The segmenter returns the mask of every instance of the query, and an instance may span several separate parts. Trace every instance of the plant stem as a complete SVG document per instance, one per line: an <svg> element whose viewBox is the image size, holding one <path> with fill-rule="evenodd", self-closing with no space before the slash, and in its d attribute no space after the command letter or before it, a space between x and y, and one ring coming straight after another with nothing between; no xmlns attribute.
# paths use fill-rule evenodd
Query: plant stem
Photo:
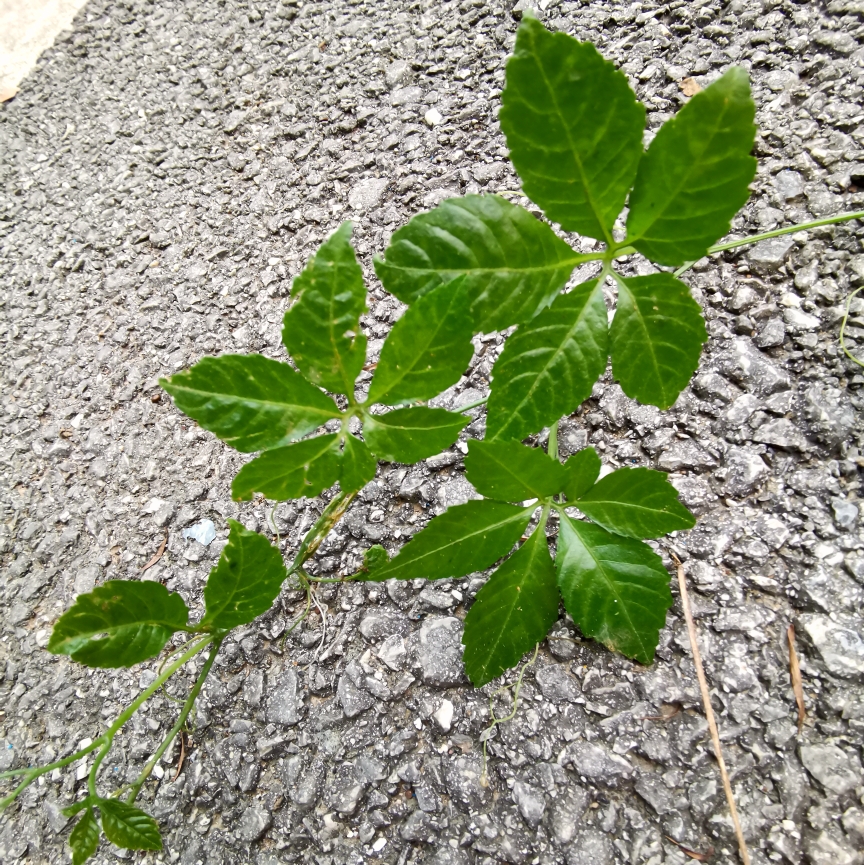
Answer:
<svg viewBox="0 0 864 865"><path fill-rule="evenodd" d="M850 313L851 305L852 301L856 295L864 289L864 285L855 290L848 296L846 306L845 313L841 325L839 335L839 340L841 347L844 352L852 361L860 366L864 367L864 362L850 352L845 343L845 331Z"/></svg>
<svg viewBox="0 0 864 865"><path fill-rule="evenodd" d="M326 536L343 515L359 491L337 494L325 508L316 522L307 533L302 542L291 566L288 571L289 576L298 571L302 566L316 551Z"/></svg>
<svg viewBox="0 0 864 865"><path fill-rule="evenodd" d="M558 459L558 433L559 421L555 421L550 428L548 439L547 450L548 455L557 461Z"/></svg>
<svg viewBox="0 0 864 865"><path fill-rule="evenodd" d="M457 413L463 413L484 404L488 401L489 397L488 395L457 409L456 410Z"/></svg>

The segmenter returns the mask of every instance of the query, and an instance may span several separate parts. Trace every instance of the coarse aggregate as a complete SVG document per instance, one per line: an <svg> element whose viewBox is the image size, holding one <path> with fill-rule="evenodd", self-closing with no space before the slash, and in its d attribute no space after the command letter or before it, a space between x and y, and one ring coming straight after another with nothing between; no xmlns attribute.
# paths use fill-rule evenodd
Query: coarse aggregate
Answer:
<svg viewBox="0 0 864 865"><path fill-rule="evenodd" d="M0 341L2 345L0 581L0 770L63 756L103 728L154 676L154 663L126 671L89 671L44 651L52 624L78 593L113 578L160 580L200 612L203 582L226 540L228 516L279 539L288 556L327 498L269 506L231 502L230 481L243 459L179 414L156 381L210 353L259 351L281 359L280 324L293 279L322 240L347 218L368 280L371 361L402 308L378 284L370 260L411 215L452 195L519 189L496 120L505 64L525 1L270 0L91 0L0 112ZM462 620L485 575L462 580L322 587L308 622L281 642L305 599L287 589L272 612L234 635L220 656L188 736L168 752L139 799L164 827L164 851L131 855L102 846L95 860L196 865L304 863L681 865L714 848L712 863L736 863L735 842L708 736L677 593L654 664L646 669L583 639L564 614L525 677L517 714L489 737L488 785L481 784L481 735L489 723L488 694L469 686L459 661ZM683 559L733 787L754 864L860 865L864 860L864 537L861 520L862 370L842 354L837 337L846 296L864 282L864 226L852 224L784 237L701 263L685 277L705 310L711 337L695 380L669 412L635 404L606 376L560 431L563 454L593 443L609 466L644 465L664 469L700 521L657 547ZM757 106L759 171L752 198L731 229L738 236L864 207L864 5L858 0L673 0L664 4L540 0L536 13L551 27L593 42L625 71L647 108L649 136L685 102L685 95L737 62L750 70ZM320 552L318 574L351 573L371 542L395 549L433 514L475 495L463 475L464 442L416 467L384 465ZM69 862L62 808L80 793L87 768L76 765L31 787L0 821L0 862ZM118 739L99 780L104 790L132 779L173 722L194 668L154 699ZM440 402L458 407L484 395L502 338L478 336L471 370ZM793 624L808 718L799 734L786 644ZM864 354L864 298L852 303L847 345ZM466 436L484 432L480 409ZM164 540L164 555L141 575Z"/></svg>

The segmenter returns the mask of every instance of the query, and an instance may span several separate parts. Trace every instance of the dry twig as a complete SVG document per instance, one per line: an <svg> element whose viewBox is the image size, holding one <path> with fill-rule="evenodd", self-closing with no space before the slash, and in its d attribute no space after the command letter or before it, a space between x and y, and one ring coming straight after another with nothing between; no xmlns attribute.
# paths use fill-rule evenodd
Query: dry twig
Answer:
<svg viewBox="0 0 864 865"><path fill-rule="evenodd" d="M141 573L143 573L156 564L161 558L164 553L167 543L168 536L167 532L157 552L141 569Z"/></svg>
<svg viewBox="0 0 864 865"><path fill-rule="evenodd" d="M180 744L181 750L177 768L175 775L172 780L172 783L176 782L182 770L185 758L185 735L182 730L180 733Z"/></svg>
<svg viewBox="0 0 864 865"><path fill-rule="evenodd" d="M714 853L714 849L711 845L704 854L688 848L669 835L664 835L668 840L674 844L688 857L697 861L706 862L710 860Z"/></svg>
<svg viewBox="0 0 864 865"><path fill-rule="evenodd" d="M790 674L792 686L796 701L798 712L798 733L800 734L807 716L806 713L800 667L795 646L795 633L794 626L790 624L787 630L787 636L789 651Z"/></svg>

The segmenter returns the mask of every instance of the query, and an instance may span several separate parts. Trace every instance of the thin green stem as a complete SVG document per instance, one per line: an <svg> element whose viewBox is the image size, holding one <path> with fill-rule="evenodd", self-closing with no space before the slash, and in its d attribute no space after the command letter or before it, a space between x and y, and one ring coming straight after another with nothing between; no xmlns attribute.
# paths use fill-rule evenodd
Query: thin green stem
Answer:
<svg viewBox="0 0 864 865"><path fill-rule="evenodd" d="M558 459L558 433L559 421L555 421L550 428L547 447L547 451L548 455L557 461Z"/></svg>
<svg viewBox="0 0 864 865"><path fill-rule="evenodd" d="M315 552L334 526L342 517L359 491L352 491L345 493L340 493L328 504L316 522L310 529L302 541L291 567L288 571L289 575L297 572L303 565Z"/></svg>
<svg viewBox="0 0 864 865"><path fill-rule="evenodd" d="M462 406L455 411L458 413L463 413L475 408L484 404L488 401L489 397L488 395L464 406Z"/></svg>
<svg viewBox="0 0 864 865"><path fill-rule="evenodd" d="M841 325L839 335L839 341L842 349L848 358L858 365L864 367L864 362L851 353L845 342L845 331L850 313L852 301L856 295L864 289L864 285L855 290L848 296L846 306L845 313Z"/></svg>
<svg viewBox="0 0 864 865"><path fill-rule="evenodd" d="M308 616L311 608L311 587L308 582L304 581L305 585L304 586L306 593L306 606L303 612L298 618L293 625L287 629L283 635L280 645L280 650L284 650L285 643L288 637Z"/></svg>

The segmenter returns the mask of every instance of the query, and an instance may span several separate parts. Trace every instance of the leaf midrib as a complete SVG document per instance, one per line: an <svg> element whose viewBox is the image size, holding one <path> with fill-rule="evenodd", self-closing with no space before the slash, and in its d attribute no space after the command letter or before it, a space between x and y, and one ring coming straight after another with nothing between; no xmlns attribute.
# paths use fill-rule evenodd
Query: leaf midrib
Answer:
<svg viewBox="0 0 864 865"><path fill-rule="evenodd" d="M660 369L660 362L654 349L654 344L650 337L650 332L640 308L635 294L630 289L626 281L613 271L619 290L626 292L632 303L632 307L635 317L635 322L642 332L641 347L646 348L651 360L655 382L658 383L663 396L664 401L668 398ZM613 348L613 369L615 364L615 353ZM621 312L620 307L616 313L616 318ZM621 327L627 327L625 322ZM615 322L613 317L613 329Z"/></svg>
<svg viewBox="0 0 864 865"><path fill-rule="evenodd" d="M217 397L257 406L282 409L299 408L322 415L328 418L337 417L340 413L338 407L334 406L333 412L316 406L298 402L281 402L270 399L263 399L240 396L235 394L202 390L183 385L174 385L175 389L184 391L189 394L195 394L210 398Z"/></svg>

